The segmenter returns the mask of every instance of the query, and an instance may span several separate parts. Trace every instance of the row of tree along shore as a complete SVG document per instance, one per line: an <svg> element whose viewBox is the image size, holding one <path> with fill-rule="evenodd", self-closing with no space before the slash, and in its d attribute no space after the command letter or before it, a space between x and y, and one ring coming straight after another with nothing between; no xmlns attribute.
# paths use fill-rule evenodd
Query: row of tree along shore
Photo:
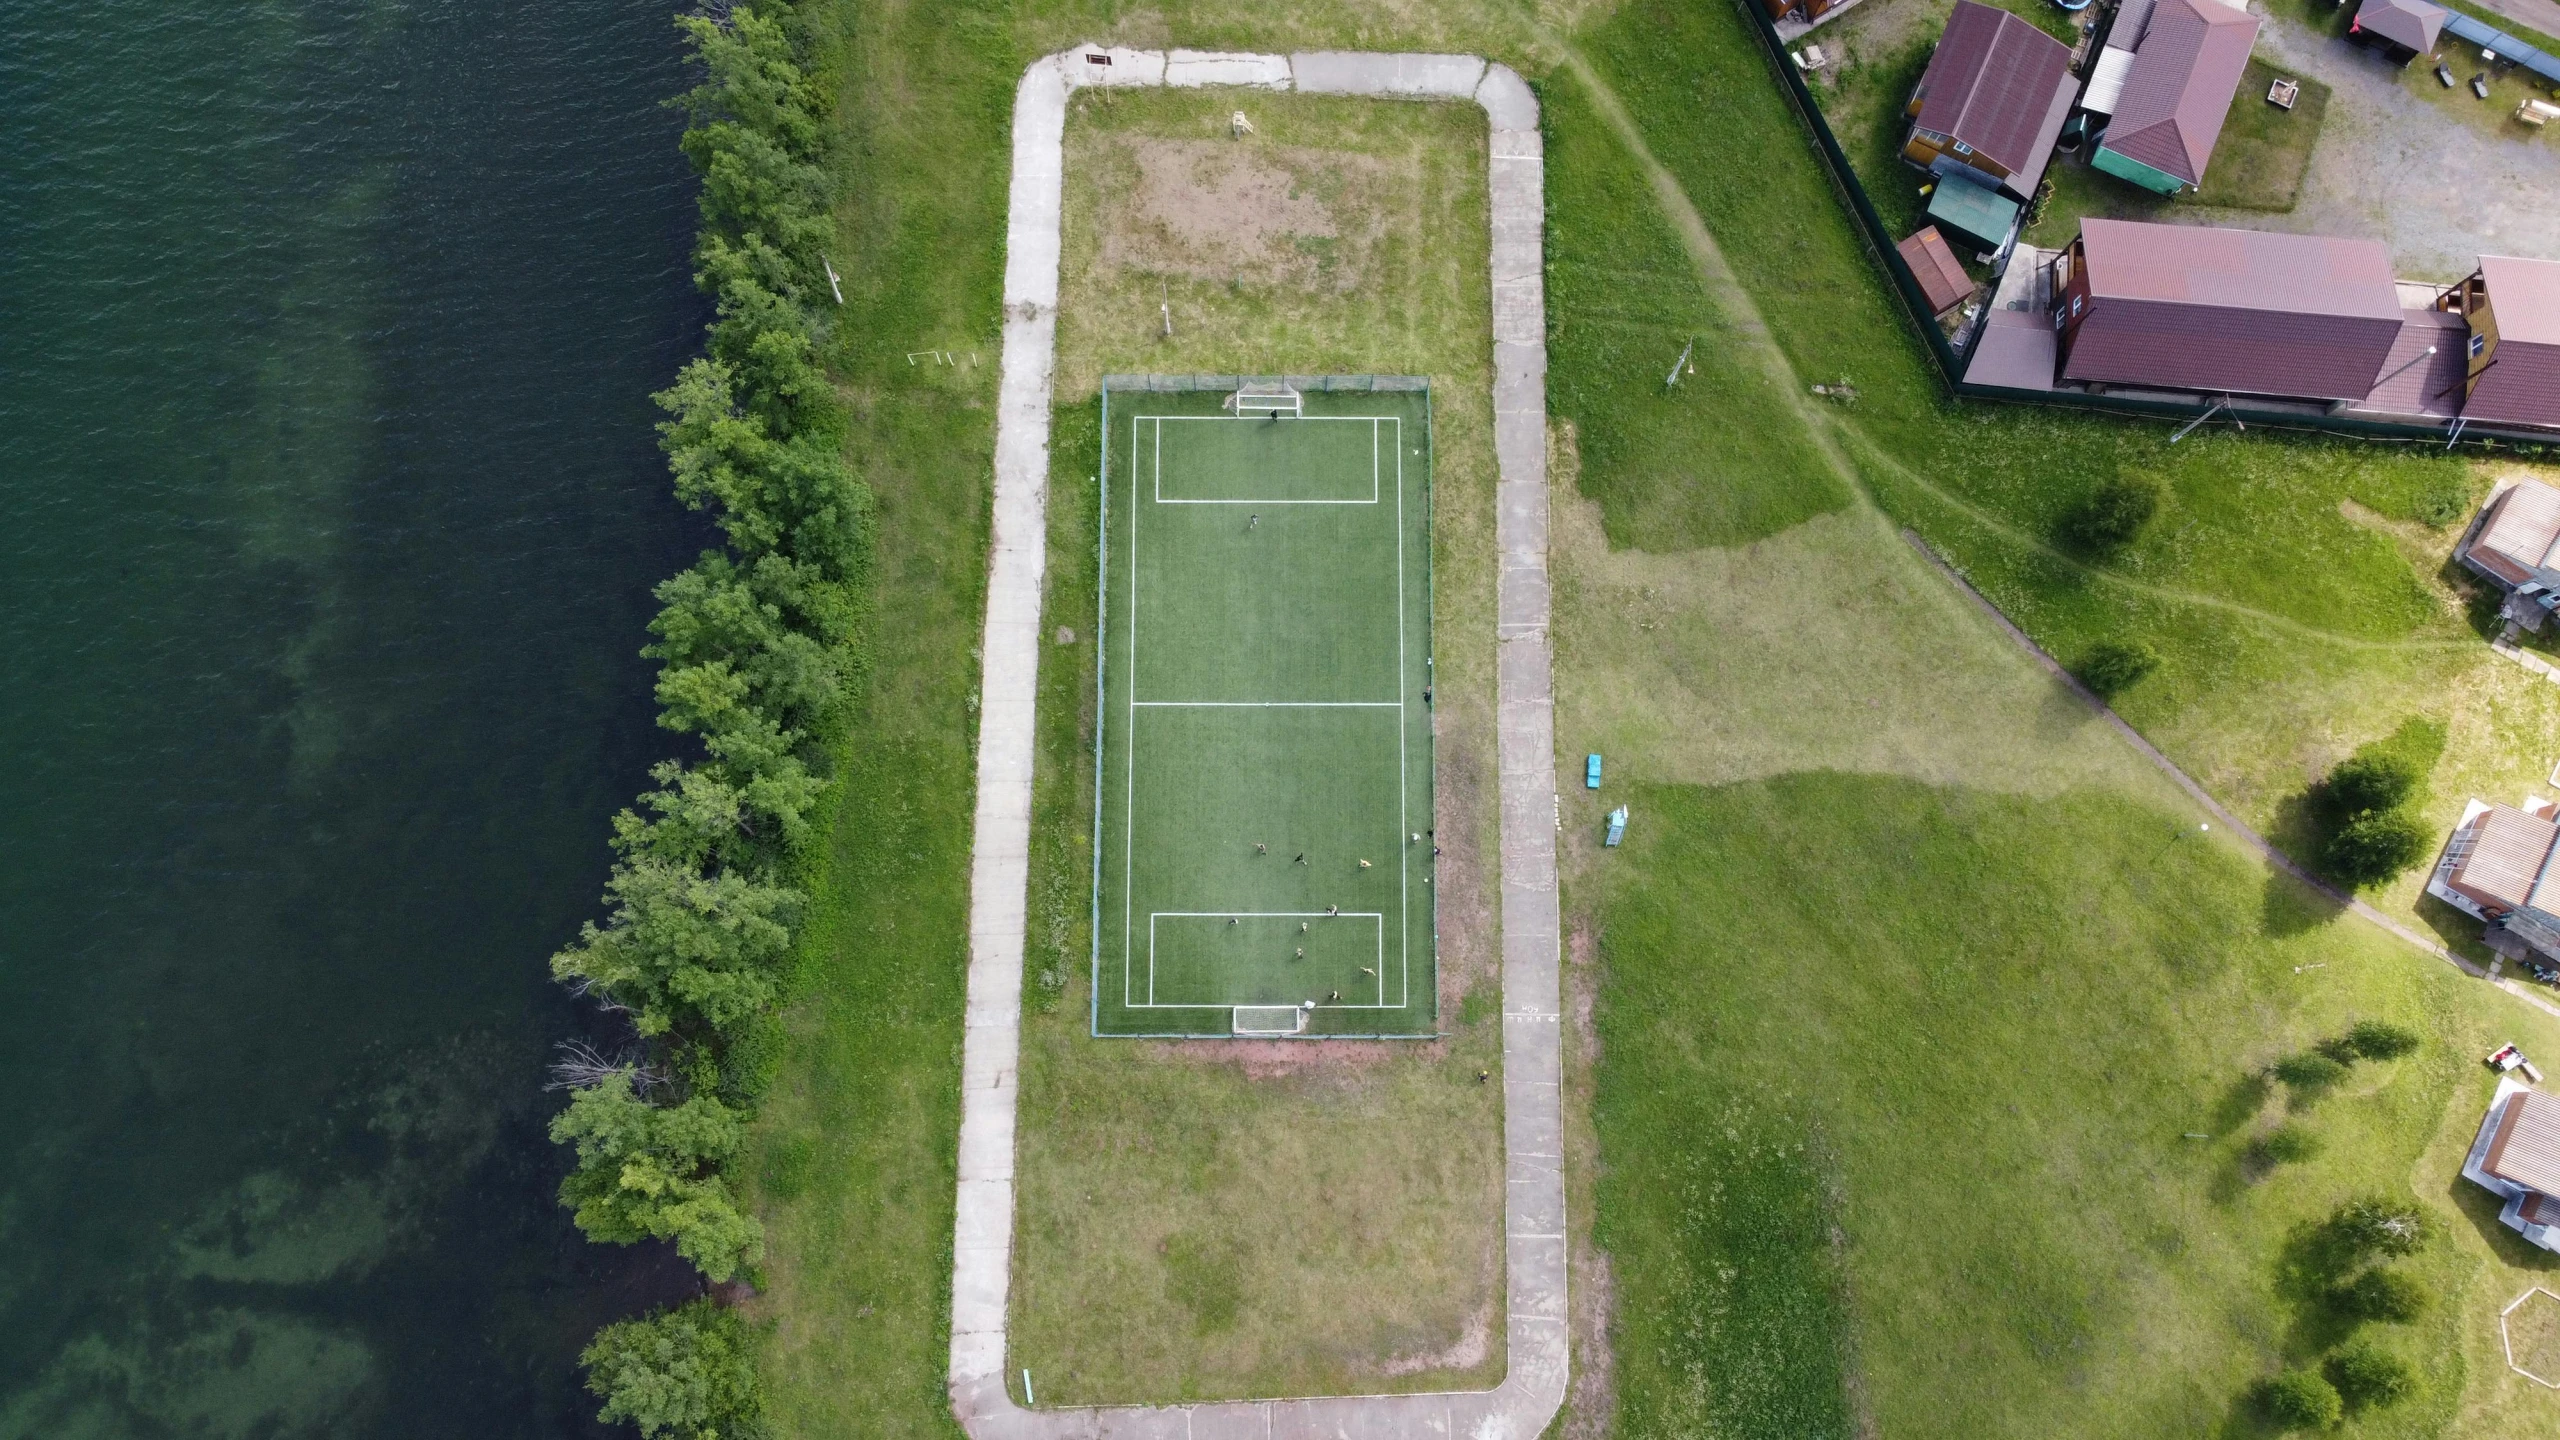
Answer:
<svg viewBox="0 0 2560 1440"><path fill-rule="evenodd" d="M602 1242L668 1241L712 1283L753 1275L763 1256L762 1226L741 1207L734 1173L754 1110L779 1058L777 1019L807 898L801 879L858 663L854 627L863 584L868 493L843 460L846 416L819 360L828 336L831 288L822 249L832 230L825 92L803 65L805 35L785 0L760 1L676 20L703 79L676 101L690 117L680 144L702 180L694 279L717 302L705 349L656 400L669 416L659 427L678 498L715 519L723 543L656 589L662 608L650 627L661 725L691 739L692 757L655 766L655 787L613 818L606 914L552 959L553 973L629 1025L629 1048L612 1056L577 1047L559 1074L571 1097L550 1132L577 1157L561 1196L587 1237ZM634 1422L644 1435L740 1439L763 1431L749 1334L737 1313L707 1297L605 1328L582 1356L605 1422Z"/></svg>

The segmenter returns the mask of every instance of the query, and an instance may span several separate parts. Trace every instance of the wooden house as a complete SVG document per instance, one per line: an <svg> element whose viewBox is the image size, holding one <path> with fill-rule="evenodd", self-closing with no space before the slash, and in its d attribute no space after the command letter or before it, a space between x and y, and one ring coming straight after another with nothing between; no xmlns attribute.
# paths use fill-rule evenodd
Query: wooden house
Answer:
<svg viewBox="0 0 2560 1440"><path fill-rule="evenodd" d="M2443 293L2437 307L2466 320L2467 394L2461 410L2465 423L2560 426L2560 262L2484 255L2475 274Z"/></svg>
<svg viewBox="0 0 2560 1440"><path fill-rule="evenodd" d="M1902 154L1910 162L1939 175L1957 174L2022 202L2032 199L2077 90L2068 47L2025 20L1974 0L1958 0L1906 111L1913 118Z"/></svg>

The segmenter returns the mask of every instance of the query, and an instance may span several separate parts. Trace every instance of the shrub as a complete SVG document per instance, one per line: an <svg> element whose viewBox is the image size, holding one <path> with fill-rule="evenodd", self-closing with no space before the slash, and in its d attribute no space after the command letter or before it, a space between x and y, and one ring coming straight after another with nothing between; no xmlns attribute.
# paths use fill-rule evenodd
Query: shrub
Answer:
<svg viewBox="0 0 2560 1440"><path fill-rule="evenodd" d="M2422 1282L2403 1271L2383 1265L2363 1271L2333 1291L2339 1308L2354 1317L2369 1320L2404 1323L2413 1320L2424 1311L2432 1298Z"/></svg>
<svg viewBox="0 0 2560 1440"><path fill-rule="evenodd" d="M2330 839L2323 855L2331 875L2358 887L2388 880L2421 860L2431 836L2419 818L2401 811L2367 813L2349 822Z"/></svg>
<svg viewBox="0 0 2560 1440"><path fill-rule="evenodd" d="M2162 495L2158 481L2143 475L2118 475L2103 481L2063 518L2061 536L2075 547L2102 554L2117 551L2132 543L2157 512Z"/></svg>
<svg viewBox="0 0 2560 1440"><path fill-rule="evenodd" d="M750 1440L765 1433L749 1337L741 1318L707 1299L698 1299L643 1319L618 1322L601 1330L580 1357L590 1391L606 1401L597 1418L605 1424L632 1422L648 1440Z"/></svg>
<svg viewBox="0 0 2560 1440"><path fill-rule="evenodd" d="M2253 1148L2257 1156L2270 1166L2302 1162L2315 1156L2322 1147L2318 1137L2305 1127L2285 1122L2257 1140Z"/></svg>
<svg viewBox="0 0 2560 1440"><path fill-rule="evenodd" d="M2377 1253L2394 1257L2412 1254L2422 1248L2432 1236L2432 1221L2414 1203L2367 1196L2348 1202L2333 1213L2328 1226L2340 1245L2358 1257Z"/></svg>
<svg viewBox="0 0 2560 1440"><path fill-rule="evenodd" d="M2387 1407L2405 1398L2414 1386L2415 1376L2407 1361L2368 1340L2350 1345L2331 1357L2324 1368L2347 1407L2358 1409Z"/></svg>
<svg viewBox="0 0 2560 1440"><path fill-rule="evenodd" d="M2142 680L2157 668L2160 657L2152 647L2142 641L2107 641L2094 647L2077 671L2079 678L2098 696L2110 699Z"/></svg>
<svg viewBox="0 0 2560 1440"><path fill-rule="evenodd" d="M2384 750L2377 753L2360 752L2339 763L2327 776L2327 797L2340 814L2347 816L2396 809L2415 794L2425 776L2410 756Z"/></svg>
<svg viewBox="0 0 2560 1440"><path fill-rule="evenodd" d="M2287 1057L2277 1062L2273 1068L2275 1076L2296 1091L2315 1093L2336 1085L2348 1074L2348 1067L2327 1055L2314 1052Z"/></svg>
<svg viewBox="0 0 2560 1440"><path fill-rule="evenodd" d="M2294 1370L2260 1383L2257 1394L2260 1407L2282 1430L2325 1429L2336 1424L2343 1414L2343 1402L2337 1389L2326 1378L2311 1370Z"/></svg>
<svg viewBox="0 0 2560 1440"><path fill-rule="evenodd" d="M574 1144L578 1164L560 1187L578 1227L593 1240L624 1245L644 1239L673 1240L678 1252L714 1281L723 1281L763 1257L761 1223L739 1209L722 1173L744 1147L744 1114L701 1094L673 1106L654 1106L636 1096L625 1081L610 1080L574 1092L570 1106L554 1119L549 1132L554 1142Z"/></svg>
<svg viewBox="0 0 2560 1440"><path fill-rule="evenodd" d="M2366 1059L2383 1060L2395 1059L2413 1052L2419 1047L2422 1037L2415 1030L2386 1021L2366 1020L2355 1025L2344 1038L2345 1042L2358 1055Z"/></svg>

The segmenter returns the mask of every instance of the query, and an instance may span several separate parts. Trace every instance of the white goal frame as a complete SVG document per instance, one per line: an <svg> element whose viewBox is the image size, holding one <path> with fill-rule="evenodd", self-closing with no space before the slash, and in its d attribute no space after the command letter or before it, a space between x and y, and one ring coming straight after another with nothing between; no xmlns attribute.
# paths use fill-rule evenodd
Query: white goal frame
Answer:
<svg viewBox="0 0 2560 1440"><path fill-rule="evenodd" d="M1225 407L1235 412L1240 418L1248 414L1280 415L1285 414L1292 418L1303 418L1303 396L1299 390L1285 383L1248 381L1242 384L1225 402Z"/></svg>

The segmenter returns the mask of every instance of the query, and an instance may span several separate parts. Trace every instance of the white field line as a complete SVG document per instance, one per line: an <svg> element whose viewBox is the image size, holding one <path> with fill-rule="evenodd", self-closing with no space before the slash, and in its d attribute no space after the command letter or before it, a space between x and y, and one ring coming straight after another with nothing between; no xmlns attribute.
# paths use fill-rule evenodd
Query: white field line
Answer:
<svg viewBox="0 0 2560 1440"><path fill-rule="evenodd" d="M1546 557L1542 148L1535 95L1515 72L1473 56L1328 52L1271 55L1082 47L1032 62L1018 86L1014 112L991 556L982 669L948 1384L955 1417L974 1440L1096 1440L1105 1435L1433 1435L1480 1440L1533 1440L1560 1409L1568 1376L1565 1213L1562 1176L1559 941ZM1473 100L1488 113L1494 424L1497 465L1497 624L1505 1141L1505 1379L1490 1391L1257 1400L1191 1406L1029 1410L1012 1397L1006 1351L1031 782L1060 238L1066 98L1090 84L1253 87L1390 98Z"/></svg>

